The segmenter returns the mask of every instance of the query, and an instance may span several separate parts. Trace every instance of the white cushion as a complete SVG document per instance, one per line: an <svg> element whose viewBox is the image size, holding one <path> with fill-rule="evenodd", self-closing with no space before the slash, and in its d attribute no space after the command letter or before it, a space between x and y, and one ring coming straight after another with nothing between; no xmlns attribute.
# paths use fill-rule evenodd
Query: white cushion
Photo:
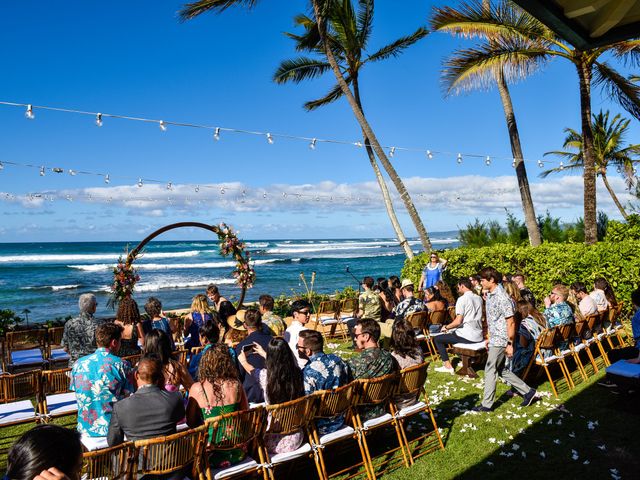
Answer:
<svg viewBox="0 0 640 480"><path fill-rule="evenodd" d="M322 436L319 440L320 445L325 445L340 439L350 436L354 434L354 430L351 426L346 426L338 430Z"/></svg>
<svg viewBox="0 0 640 480"><path fill-rule="evenodd" d="M420 334L415 336L416 340L421 340L426 339L426 336L424 334Z"/></svg>
<svg viewBox="0 0 640 480"><path fill-rule="evenodd" d="M432 337L434 337L438 336L443 335L446 333L441 331L442 332L430 333L431 338Z"/></svg>
<svg viewBox="0 0 640 480"><path fill-rule="evenodd" d="M321 320L321 323L324 325L330 325L337 324L338 322L337 320L332 318L333 319Z"/></svg>
<svg viewBox="0 0 640 480"><path fill-rule="evenodd" d="M244 460L230 467L221 469L211 469L211 476L217 480L227 478L249 470L256 470L259 464L255 460L248 455Z"/></svg>
<svg viewBox="0 0 640 480"><path fill-rule="evenodd" d="M354 318L352 314L348 314L344 315L340 315L341 322L342 321L346 321L354 319Z"/></svg>
<svg viewBox="0 0 640 480"><path fill-rule="evenodd" d="M403 417L411 415L426 408L427 408L427 406L424 402L420 401L413 405L411 405L402 409L398 412L398 417Z"/></svg>
<svg viewBox="0 0 640 480"><path fill-rule="evenodd" d="M260 403L249 403L249 409L251 409L262 406L266 406L266 403L264 402Z"/></svg>
<svg viewBox="0 0 640 480"><path fill-rule="evenodd" d="M50 359L52 360L59 361L68 360L70 359L70 355L63 349L55 349L51 351Z"/></svg>
<svg viewBox="0 0 640 480"><path fill-rule="evenodd" d="M586 348L586 345L582 343L578 344L579 345L574 346L574 351L580 351L585 348Z"/></svg>
<svg viewBox="0 0 640 480"><path fill-rule="evenodd" d="M537 357L536 359L536 364L541 365L546 365L550 362L553 362L561 358L562 357L559 357L554 355L552 356L548 356L544 358L544 363L540 357Z"/></svg>
<svg viewBox="0 0 640 480"><path fill-rule="evenodd" d="M182 422L184 423L178 423L176 426L176 431L179 432L187 430L189 427L186 423Z"/></svg>
<svg viewBox="0 0 640 480"><path fill-rule="evenodd" d="M93 451L101 449L108 447L107 436L97 437L92 437L85 435L81 435L81 441L82 443L88 451Z"/></svg>
<svg viewBox="0 0 640 480"><path fill-rule="evenodd" d="M376 426L390 421L393 417L389 414L388 413L378 417L366 421L363 425L363 428L371 428Z"/></svg>
<svg viewBox="0 0 640 480"><path fill-rule="evenodd" d="M40 349L30 349L28 350L20 350L11 352L11 363L14 365L24 365L42 363L44 360Z"/></svg>
<svg viewBox="0 0 640 480"><path fill-rule="evenodd" d="M5 404L0 404L0 425L31 419L35 419L36 415L35 409L30 400L24 400Z"/></svg>
<svg viewBox="0 0 640 480"><path fill-rule="evenodd" d="M280 463L298 458L307 454L312 450L310 443L306 443L294 451L277 454L271 457L271 463L274 464Z"/></svg>
<svg viewBox="0 0 640 480"><path fill-rule="evenodd" d="M46 396L47 408L49 414L54 415L62 415L77 412L78 409L75 392L50 395Z"/></svg>
<svg viewBox="0 0 640 480"><path fill-rule="evenodd" d="M320 321L324 322L328 320L335 320L335 316L333 315L321 315L319 318Z"/></svg>
<svg viewBox="0 0 640 480"><path fill-rule="evenodd" d="M486 345L485 341L480 341L482 342L470 343L458 343L451 345L455 348L458 348L477 351L484 350L486 349Z"/></svg>

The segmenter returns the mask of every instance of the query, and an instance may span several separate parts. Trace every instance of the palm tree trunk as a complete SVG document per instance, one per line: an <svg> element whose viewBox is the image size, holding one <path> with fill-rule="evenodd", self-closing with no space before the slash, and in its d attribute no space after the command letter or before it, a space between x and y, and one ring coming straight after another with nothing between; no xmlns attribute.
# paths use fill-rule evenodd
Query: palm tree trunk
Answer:
<svg viewBox="0 0 640 480"><path fill-rule="evenodd" d="M541 243L541 236L530 191L526 167L524 162L518 128L509 90L502 70L500 70L495 77L502 102L508 129L512 153L515 161L515 167L525 219L529 240L531 246L539 246Z"/></svg>
<svg viewBox="0 0 640 480"><path fill-rule="evenodd" d="M364 143L369 160L374 172L379 185L387 212L398 241L408 259L412 259L414 256L413 251L409 244L399 223L392 201L389 191L384 178L379 169L375 156L368 139L363 131ZM353 76L352 82L354 90L354 98L362 111L362 105L359 90L359 85L357 77Z"/></svg>
<svg viewBox="0 0 640 480"><path fill-rule="evenodd" d="M369 141L374 151L397 190L414 225L420 238L423 248L427 251L431 250L432 246L427 232L408 192L401 179L387 157L362 111L358 106L356 101L348 85L345 80L328 43L325 33L325 21L320 9L320 0L312 0L313 7L318 27L319 34L323 44L325 54L338 83L354 114L365 136Z"/></svg>
<svg viewBox="0 0 640 480"><path fill-rule="evenodd" d="M606 174L606 171L600 171L603 182L614 202L617 207L621 213L624 219L626 220L628 219L628 215L608 181Z"/></svg>
<svg viewBox="0 0 640 480"><path fill-rule="evenodd" d="M594 144L593 133L591 124L592 120L590 97L592 70L592 64L584 58L584 53L581 53L582 57L576 62L580 83L580 93L581 113L584 165L583 177L584 187L584 217L585 239L585 244L593 244L597 243L596 178Z"/></svg>

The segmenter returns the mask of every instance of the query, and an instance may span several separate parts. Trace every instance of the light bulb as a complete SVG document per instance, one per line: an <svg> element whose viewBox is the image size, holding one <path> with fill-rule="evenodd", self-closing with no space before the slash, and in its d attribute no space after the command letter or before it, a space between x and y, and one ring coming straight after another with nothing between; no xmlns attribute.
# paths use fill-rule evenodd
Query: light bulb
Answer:
<svg viewBox="0 0 640 480"><path fill-rule="evenodd" d="M110 182L110 178L109 174L106 174L104 178L104 182L105 184L109 184Z"/></svg>
<svg viewBox="0 0 640 480"><path fill-rule="evenodd" d="M166 124L162 119L159 123L159 127L161 131L165 132L167 130L167 126Z"/></svg>
<svg viewBox="0 0 640 480"><path fill-rule="evenodd" d="M427 150L427 155L428 159L431 159L429 160L433 159L433 153L429 150Z"/></svg>
<svg viewBox="0 0 640 480"><path fill-rule="evenodd" d="M463 162L463 159L461 154L459 153L457 156L457 163L460 164Z"/></svg>
<svg viewBox="0 0 640 480"><path fill-rule="evenodd" d="M309 146L309 147L311 150L315 150L317 141L316 138L313 138L310 143Z"/></svg>
<svg viewBox="0 0 640 480"><path fill-rule="evenodd" d="M45 174L45 168L46 167L42 166L41 165L39 175L42 176L46 175Z"/></svg>
<svg viewBox="0 0 640 480"><path fill-rule="evenodd" d="M282 193L283 198L286 198L287 197L287 193L285 192Z"/></svg>
<svg viewBox="0 0 640 480"><path fill-rule="evenodd" d="M25 117L30 120L32 120L35 118L35 114L34 114L32 105L30 103L27 107L25 114Z"/></svg>
<svg viewBox="0 0 640 480"><path fill-rule="evenodd" d="M559 167L560 170L563 170L564 168L564 164L561 160Z"/></svg>
<svg viewBox="0 0 640 480"><path fill-rule="evenodd" d="M63 173L64 171L63 169L58 167L54 167L53 169L52 167L52 171L56 173Z"/></svg>
<svg viewBox="0 0 640 480"><path fill-rule="evenodd" d="M267 133L267 140L269 144L273 144L274 142L274 140L271 134L272 133Z"/></svg>
<svg viewBox="0 0 640 480"><path fill-rule="evenodd" d="M485 162L486 166L490 166L491 164L491 160L490 156L487 156Z"/></svg>
<svg viewBox="0 0 640 480"><path fill-rule="evenodd" d="M71 169L67 172L72 176L74 176L78 173L75 170Z"/></svg>
<svg viewBox="0 0 640 480"><path fill-rule="evenodd" d="M393 158L395 153L396 147L391 147L390 151L389 152L389 157Z"/></svg>
<svg viewBox="0 0 640 480"><path fill-rule="evenodd" d="M362 143L358 141L359 142L355 142L354 145L357 147L361 148L363 145Z"/></svg>
<svg viewBox="0 0 640 480"><path fill-rule="evenodd" d="M220 139L220 128L216 126L213 137L215 139L213 140L219 141Z"/></svg>
<svg viewBox="0 0 640 480"><path fill-rule="evenodd" d="M0 171L4 169L4 165L0 160Z"/></svg>
<svg viewBox="0 0 640 480"><path fill-rule="evenodd" d="M515 168L516 166L516 162L517 164L515 157L512 162L512 168Z"/></svg>
<svg viewBox="0 0 640 480"><path fill-rule="evenodd" d="M102 115L101 113L97 113L96 115L96 119L95 123L97 127L101 127L103 126Z"/></svg>
<svg viewBox="0 0 640 480"><path fill-rule="evenodd" d="M198 193L200 189L199 185L196 185L195 189L194 189L196 193Z"/></svg>
<svg viewBox="0 0 640 480"><path fill-rule="evenodd" d="M172 190L173 186L172 187L172 182L168 182L166 187L168 190Z"/></svg>
<svg viewBox="0 0 640 480"><path fill-rule="evenodd" d="M266 199L267 198L267 194L265 191L263 194L263 198Z"/></svg>
<svg viewBox="0 0 640 480"><path fill-rule="evenodd" d="M223 195L225 194L225 190L223 186L220 190L220 194Z"/></svg>
<svg viewBox="0 0 640 480"><path fill-rule="evenodd" d="M73 202L73 197L71 195L67 194L66 197L67 200L71 202L72 200Z"/></svg>
<svg viewBox="0 0 640 480"><path fill-rule="evenodd" d="M143 180L140 178L139 177L137 184L137 185L139 188L143 187Z"/></svg>
<svg viewBox="0 0 640 480"><path fill-rule="evenodd" d="M544 163L540 160L539 159L537 163L539 168L543 168L544 167Z"/></svg>

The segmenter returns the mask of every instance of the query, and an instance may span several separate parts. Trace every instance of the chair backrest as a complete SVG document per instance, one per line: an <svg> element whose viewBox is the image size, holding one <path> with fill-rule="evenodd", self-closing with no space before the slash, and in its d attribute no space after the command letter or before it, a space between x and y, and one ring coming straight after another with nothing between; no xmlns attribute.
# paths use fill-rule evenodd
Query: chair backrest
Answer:
<svg viewBox="0 0 640 480"><path fill-rule="evenodd" d="M268 416L267 433L276 433L284 435L296 432L302 428L306 428L315 415L317 407L318 397L311 395L304 396L294 400L279 404L269 405L266 407Z"/></svg>
<svg viewBox="0 0 640 480"><path fill-rule="evenodd" d="M358 387L358 393L353 406L358 407L376 405L382 404L387 402L396 389L399 378L398 373L392 373L383 376L369 379L362 379L356 380Z"/></svg>
<svg viewBox="0 0 640 480"><path fill-rule="evenodd" d="M83 453L83 463L82 478L86 480L98 479L127 480L133 476L132 469L136 459L136 450L132 441L117 446Z"/></svg>
<svg viewBox="0 0 640 480"><path fill-rule="evenodd" d="M406 320L411 326L414 329L418 329L423 330L428 322L428 311L421 311L419 312L414 312L407 315Z"/></svg>
<svg viewBox="0 0 640 480"><path fill-rule="evenodd" d="M234 412L207 419L205 425L206 434L205 443L207 449L224 450L231 450L248 444L262 437L266 424L266 409L262 405L253 409Z"/></svg>
<svg viewBox="0 0 640 480"><path fill-rule="evenodd" d="M604 319L603 312L587 316L586 320L588 321L589 329L594 335L600 331L602 327L602 323Z"/></svg>
<svg viewBox="0 0 640 480"><path fill-rule="evenodd" d="M31 329L33 330L28 330L12 332L7 332L6 335L6 344L5 344L9 358L12 351L24 350L29 349L39 348L44 351L46 343L46 339L47 331L44 329Z"/></svg>
<svg viewBox="0 0 640 480"><path fill-rule="evenodd" d="M589 330L588 321L585 319L578 319L576 318L575 326L574 327L576 335L579 339L586 339L586 335Z"/></svg>
<svg viewBox="0 0 640 480"><path fill-rule="evenodd" d="M190 353L191 357L200 353L201 353L204 348L204 346L199 346L195 347L191 347Z"/></svg>
<svg viewBox="0 0 640 480"><path fill-rule="evenodd" d="M434 311L429 313L429 323L433 325L440 324L446 324L445 320L446 320L448 315L446 311L442 310L443 311Z"/></svg>
<svg viewBox="0 0 640 480"><path fill-rule="evenodd" d="M125 360L129 362L132 368L135 368L140 360L142 356L142 354L132 354L134 355L124 356L120 359Z"/></svg>
<svg viewBox="0 0 640 480"><path fill-rule="evenodd" d="M316 418L331 418L339 415L348 413L351 407L356 390L357 385L354 381L348 384L338 388L330 390L324 390L315 392L319 398L318 409L316 413Z"/></svg>
<svg viewBox="0 0 640 480"><path fill-rule="evenodd" d="M560 342L568 342L570 339L574 330L574 324L565 324L557 327L558 335L557 341Z"/></svg>
<svg viewBox="0 0 640 480"><path fill-rule="evenodd" d="M451 321L455 320L456 315L455 311L456 309L455 305L450 305L452 306L448 306L447 309L448 314Z"/></svg>
<svg viewBox="0 0 640 480"><path fill-rule="evenodd" d="M608 308L608 309L598 313L599 317L598 328L598 334L602 329L603 325L604 325L609 322L610 312L611 309Z"/></svg>
<svg viewBox="0 0 640 480"><path fill-rule="evenodd" d="M171 435L142 440L134 441L135 446L139 451L139 462L137 470L141 475L166 475L182 469L193 462L195 471L200 471L202 453L205 440L205 425Z"/></svg>
<svg viewBox="0 0 640 480"><path fill-rule="evenodd" d="M64 393L70 392L71 376L71 368L65 368L63 369L42 371L41 375L42 383L42 393L45 395Z"/></svg>
<svg viewBox="0 0 640 480"><path fill-rule="evenodd" d="M64 327L50 327L47 331L47 340L49 347L56 346L60 346L62 343L62 339L64 331Z"/></svg>
<svg viewBox="0 0 640 480"><path fill-rule="evenodd" d="M542 331L539 336L537 342L536 349L542 349L551 350L555 347L556 341L558 334L557 327L553 327Z"/></svg>
<svg viewBox="0 0 640 480"><path fill-rule="evenodd" d="M404 395L415 394L416 400L424 389L424 385L426 381L428 372L429 362L424 362L424 363L401 370L398 383L394 395Z"/></svg>
<svg viewBox="0 0 640 480"><path fill-rule="evenodd" d="M181 350L174 351L172 355L175 360L185 366L187 366L187 356L189 352L189 350L183 349L179 349Z"/></svg>
<svg viewBox="0 0 640 480"><path fill-rule="evenodd" d="M328 316L337 313L338 309L338 302L334 300L325 300L327 301L322 301L316 311L316 317L323 316Z"/></svg>
<svg viewBox="0 0 640 480"><path fill-rule="evenodd" d="M287 327L291 326L291 325L293 321L293 317L291 316L287 316L283 318L283 319Z"/></svg>
<svg viewBox="0 0 640 480"><path fill-rule="evenodd" d="M3 402L7 403L30 398L39 395L40 381L41 370L35 370L16 374L5 374L0 377L0 383L3 393Z"/></svg>
<svg viewBox="0 0 640 480"><path fill-rule="evenodd" d="M340 308L340 314L354 314L358 307L358 300L355 298L345 298L341 301Z"/></svg>

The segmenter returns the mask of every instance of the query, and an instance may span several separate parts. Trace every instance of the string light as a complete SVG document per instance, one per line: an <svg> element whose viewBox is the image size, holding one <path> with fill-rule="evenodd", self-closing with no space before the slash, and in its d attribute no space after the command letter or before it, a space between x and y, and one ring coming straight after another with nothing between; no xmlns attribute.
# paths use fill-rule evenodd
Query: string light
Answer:
<svg viewBox="0 0 640 480"><path fill-rule="evenodd" d="M267 141L269 144L273 144L274 142L274 140L271 134L272 133L267 133Z"/></svg>
<svg viewBox="0 0 640 480"><path fill-rule="evenodd" d="M462 156L459 152L458 154L457 157L457 162L458 164L462 164L463 160Z"/></svg>
<svg viewBox="0 0 640 480"><path fill-rule="evenodd" d="M31 104L28 104L26 109L25 116L27 119L31 120L35 119L35 115L33 111L33 108Z"/></svg>
<svg viewBox="0 0 640 480"><path fill-rule="evenodd" d="M172 190L173 188L172 182L168 182L166 186L167 190Z"/></svg>
<svg viewBox="0 0 640 480"><path fill-rule="evenodd" d="M40 168L39 174L40 176L44 176L45 174L45 168L46 167L42 166Z"/></svg>
<svg viewBox="0 0 640 480"><path fill-rule="evenodd" d="M313 138L310 143L309 146L309 147L311 150L315 150L316 148L317 139L315 138Z"/></svg>
<svg viewBox="0 0 640 480"><path fill-rule="evenodd" d="M486 166L490 166L491 164L491 160L490 156L487 156L485 160L485 162Z"/></svg>
<svg viewBox="0 0 640 480"><path fill-rule="evenodd" d="M543 168L544 167L544 163L540 160L539 159L537 163L539 168Z"/></svg>
<svg viewBox="0 0 640 480"><path fill-rule="evenodd" d="M393 158L395 153L396 147L391 147L391 149L389 151L389 157Z"/></svg>
<svg viewBox="0 0 640 480"><path fill-rule="evenodd" d="M106 174L104 178L104 182L105 184L109 184L110 182L110 175L108 174Z"/></svg>
<svg viewBox="0 0 640 480"><path fill-rule="evenodd" d="M220 190L220 194L223 195L225 194L225 190L223 186Z"/></svg>
<svg viewBox="0 0 640 480"><path fill-rule="evenodd" d="M362 143L358 141L359 142L356 142L352 145L354 145L359 148L363 147L363 144Z"/></svg>
<svg viewBox="0 0 640 480"><path fill-rule="evenodd" d="M76 176L77 172L75 170L71 169L69 169L68 173L72 176Z"/></svg>
<svg viewBox="0 0 640 480"><path fill-rule="evenodd" d="M428 159L431 160L433 159L433 153L429 150L428 149L426 154Z"/></svg>
<svg viewBox="0 0 640 480"><path fill-rule="evenodd" d="M143 182L142 178L139 178L137 184L138 187L141 188L143 187Z"/></svg>
<svg viewBox="0 0 640 480"><path fill-rule="evenodd" d="M95 123L97 127L101 127L103 126L102 113L97 113L96 115L96 119Z"/></svg>
<svg viewBox="0 0 640 480"><path fill-rule="evenodd" d="M559 169L562 170L564 170L564 163L561 161L559 165Z"/></svg>
<svg viewBox="0 0 640 480"><path fill-rule="evenodd" d="M219 141L220 139L220 127L216 127L214 133L213 137L215 141Z"/></svg>
<svg viewBox="0 0 640 480"><path fill-rule="evenodd" d="M54 173L63 173L64 171L63 169L58 167L55 167L51 169Z"/></svg>
<svg viewBox="0 0 640 480"><path fill-rule="evenodd" d="M159 123L159 127L161 131L165 132L167 130L167 126L165 122L162 120L160 120Z"/></svg>
<svg viewBox="0 0 640 480"><path fill-rule="evenodd" d="M516 159L514 158L512 162L512 168L515 168L516 166Z"/></svg>
<svg viewBox="0 0 640 480"><path fill-rule="evenodd" d="M200 189L199 185L196 185L194 189L196 194L197 193L201 190Z"/></svg>
<svg viewBox="0 0 640 480"><path fill-rule="evenodd" d="M4 165L0 160L0 170L1 172L4 168Z"/></svg>

